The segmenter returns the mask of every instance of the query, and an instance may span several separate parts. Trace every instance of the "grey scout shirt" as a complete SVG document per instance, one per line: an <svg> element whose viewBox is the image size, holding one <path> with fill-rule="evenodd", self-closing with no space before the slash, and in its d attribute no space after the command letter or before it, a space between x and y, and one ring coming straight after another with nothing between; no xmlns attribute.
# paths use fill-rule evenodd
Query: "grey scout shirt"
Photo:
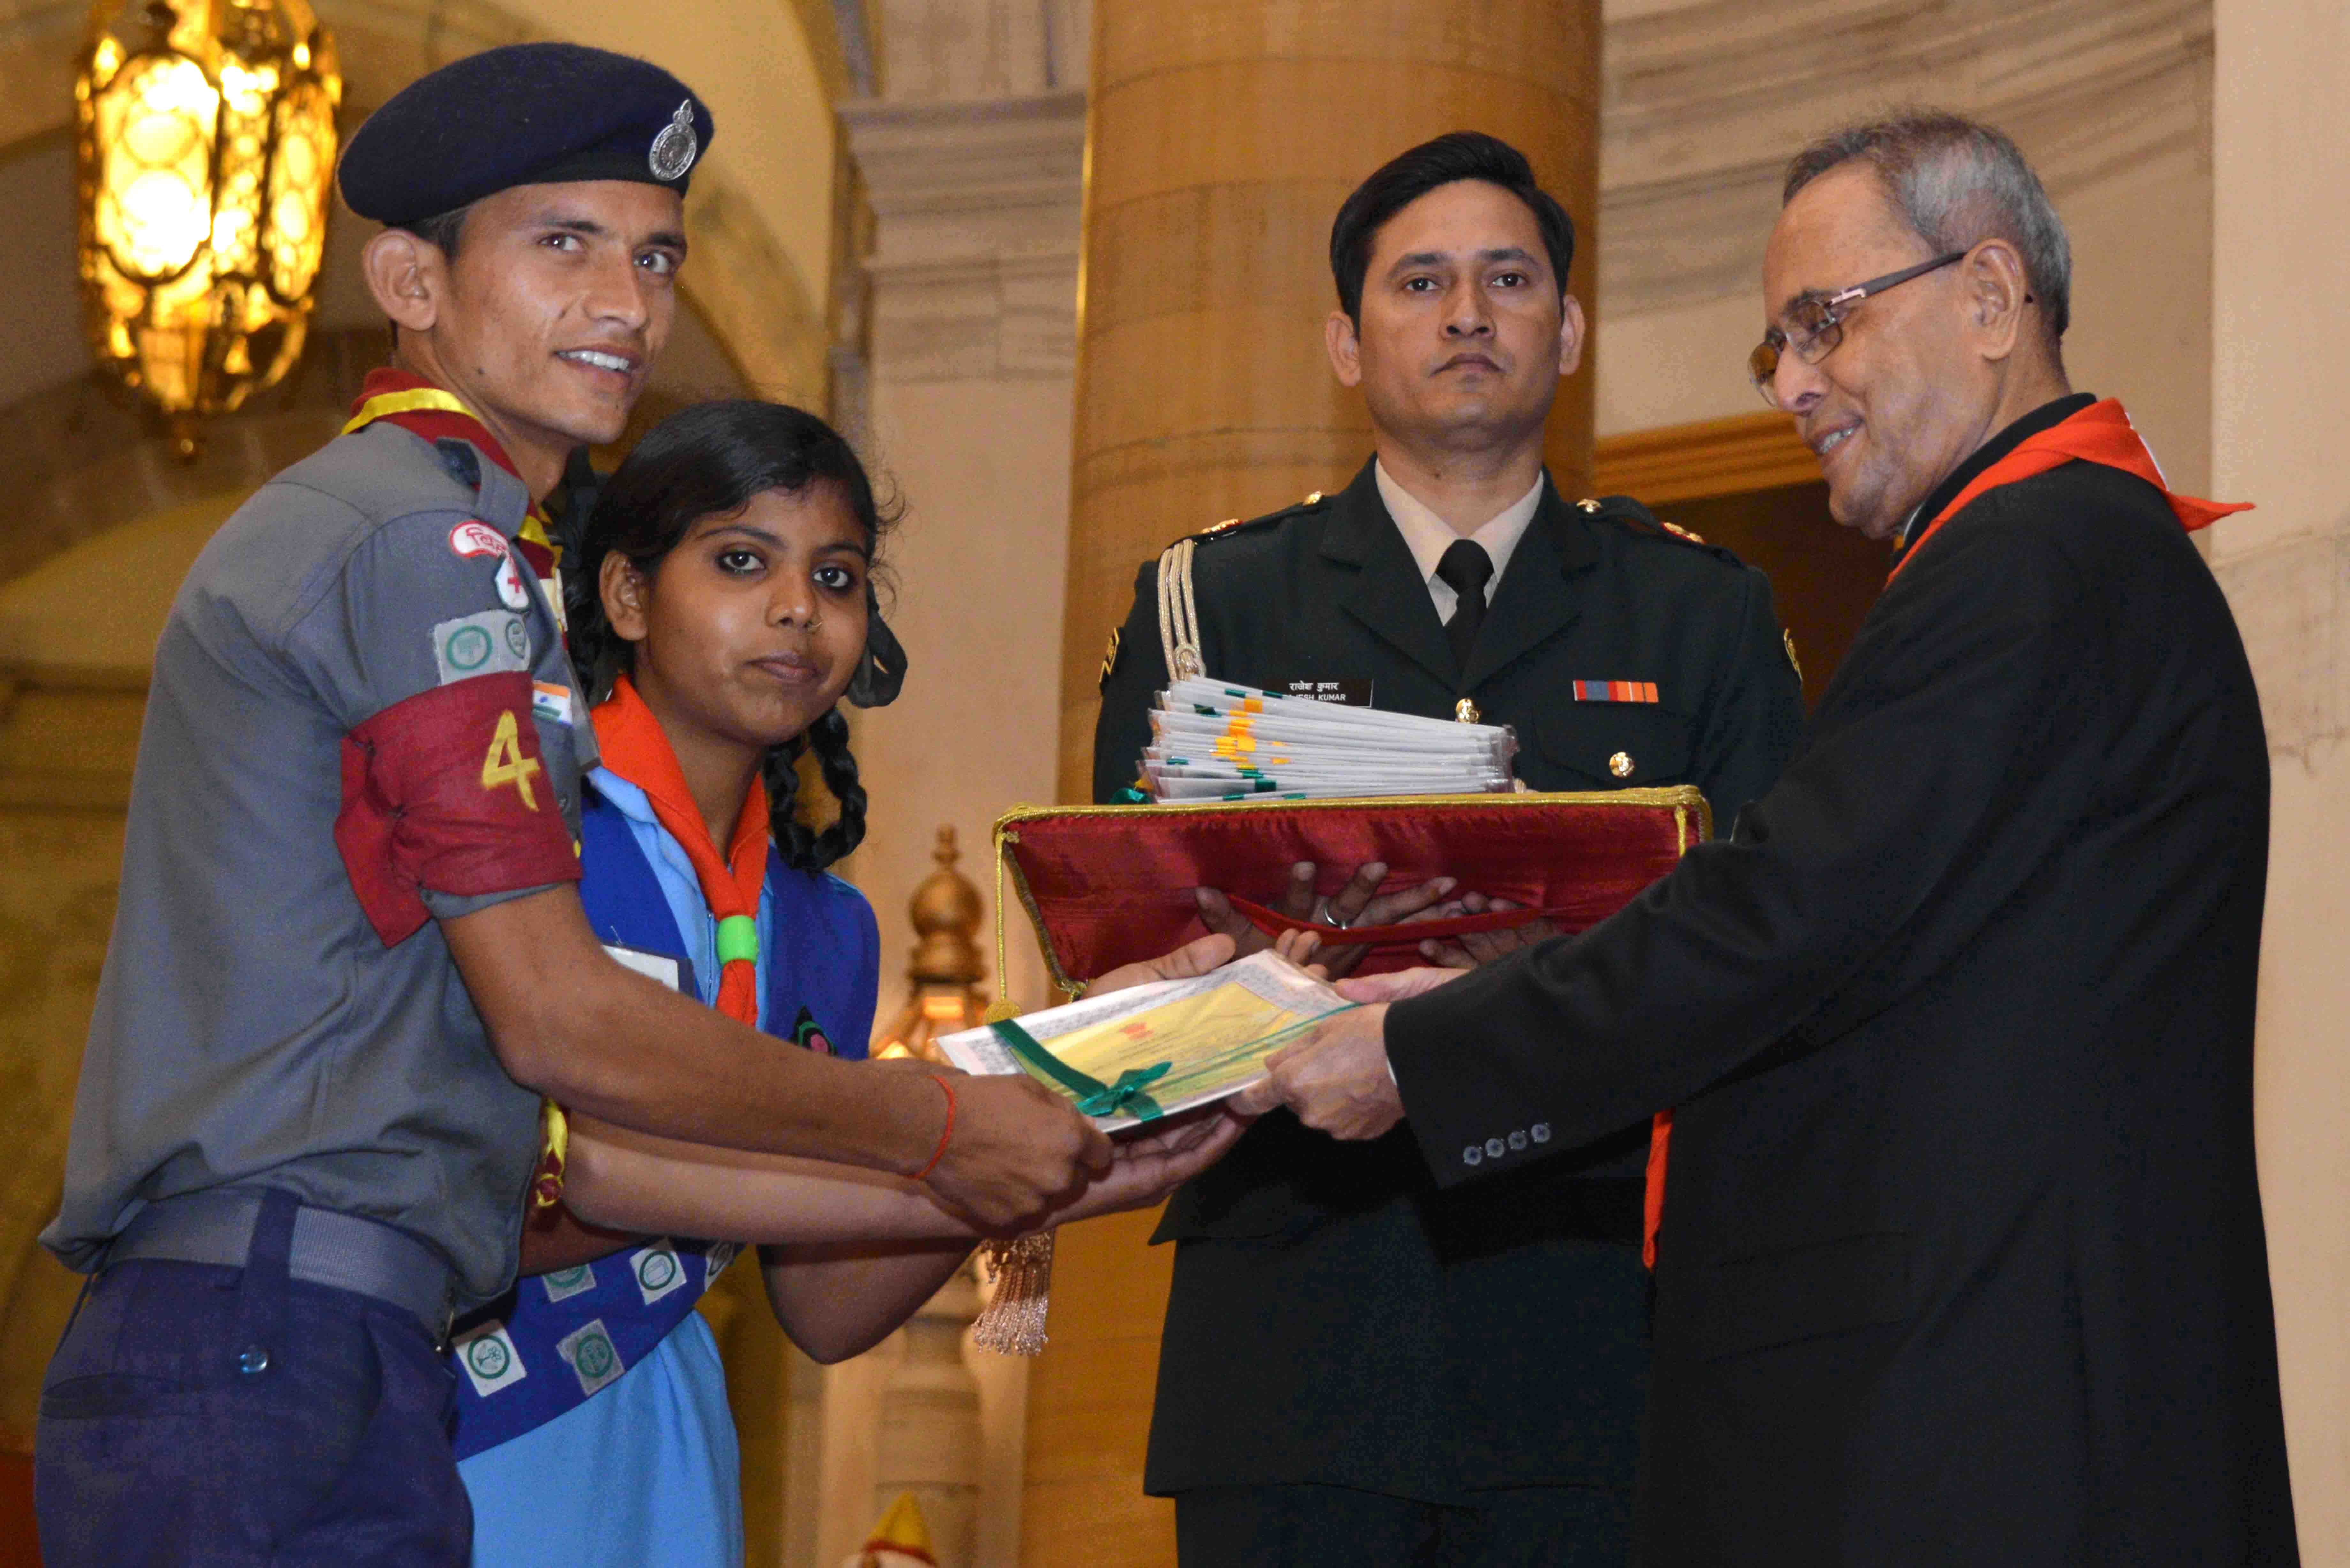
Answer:
<svg viewBox="0 0 2350 1568"><path fill-rule="evenodd" d="M547 875L546 833L576 846L581 774L595 745L546 598L511 542L529 505L524 484L467 441L425 439L381 421L339 439L262 487L207 545L178 594L158 644L131 795L120 902L82 1067L60 1211L42 1240L68 1266L87 1272L148 1202L238 1183L284 1188L308 1203L386 1221L432 1243L455 1269L461 1306L496 1296L514 1276L525 1186L536 1159L538 1098L504 1073L436 923L429 920L389 945L364 909L337 836L352 784L350 732L405 701L372 736L389 756L435 730L433 691L493 676L528 704L528 725L493 713L504 734L485 752L471 742L460 767L433 766L430 788L494 794L520 830L543 836L519 863L510 854L515 831L470 824L471 875L408 881L402 896L443 919L577 876L576 866ZM496 887L502 868L534 867L524 886Z"/></svg>

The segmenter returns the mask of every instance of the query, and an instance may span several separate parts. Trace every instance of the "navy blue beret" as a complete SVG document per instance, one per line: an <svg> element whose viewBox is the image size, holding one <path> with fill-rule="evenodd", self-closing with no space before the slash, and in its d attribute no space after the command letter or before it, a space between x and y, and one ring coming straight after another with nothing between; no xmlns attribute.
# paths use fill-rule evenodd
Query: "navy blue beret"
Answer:
<svg viewBox="0 0 2350 1568"><path fill-rule="evenodd" d="M681 81L656 65L618 53L563 43L529 43L489 49L452 63L411 83L373 113L351 137L341 160L339 184L345 202L359 214L392 225L417 223L518 185L603 180L636 181L685 192L691 169L715 136L710 110Z"/></svg>

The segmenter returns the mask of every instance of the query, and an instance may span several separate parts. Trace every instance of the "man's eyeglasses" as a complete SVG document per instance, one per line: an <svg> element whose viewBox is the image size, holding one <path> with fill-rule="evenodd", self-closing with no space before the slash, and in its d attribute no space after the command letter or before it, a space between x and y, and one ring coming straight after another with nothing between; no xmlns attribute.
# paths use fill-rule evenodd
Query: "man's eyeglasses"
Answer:
<svg viewBox="0 0 2350 1568"><path fill-rule="evenodd" d="M1749 356L1749 372L1761 397L1773 407L1780 407L1773 389L1783 353L1791 353L1804 364L1817 364L1841 343L1844 322L1852 306L1866 298L1963 259L1968 252L1962 249L1854 286L1823 298L1804 299L1789 307L1790 332L1771 327Z"/></svg>

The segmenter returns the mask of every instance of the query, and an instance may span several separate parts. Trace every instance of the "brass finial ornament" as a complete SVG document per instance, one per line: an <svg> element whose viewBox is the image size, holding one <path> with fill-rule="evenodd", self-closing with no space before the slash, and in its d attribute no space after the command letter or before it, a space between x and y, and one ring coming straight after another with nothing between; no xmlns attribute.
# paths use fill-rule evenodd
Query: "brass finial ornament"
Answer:
<svg viewBox="0 0 2350 1568"><path fill-rule="evenodd" d="M976 936L985 913L978 889L954 868L960 855L953 826L941 825L932 856L939 868L917 887L909 903L909 915L919 939L909 964L910 995L907 1002L887 1024L871 1054L878 1056L912 1055L933 1061L944 1060L933 1043L938 1036L983 1023L989 1001L980 985L987 971Z"/></svg>
<svg viewBox="0 0 2350 1568"><path fill-rule="evenodd" d="M938 869L915 888L908 910L919 940L908 967L911 992L906 1003L881 1032L869 1054L877 1059L911 1056L940 1063L946 1059L935 1043L939 1036L1017 1014L1017 1009L1001 1004L992 1010L980 985L987 971L976 937L985 911L978 890L954 868L960 855L952 826L940 826L933 855ZM983 1244L985 1269L992 1284L986 1305L972 1324L973 1344L997 1353L1034 1356L1044 1348L1054 1243L1052 1231Z"/></svg>
<svg viewBox="0 0 2350 1568"><path fill-rule="evenodd" d="M78 263L88 337L95 356L165 414L182 461L198 454L201 421L235 410L254 392L277 382L299 358L321 262L338 142L334 116L343 90L333 46L306 0L98 0L76 84L79 227Z"/></svg>

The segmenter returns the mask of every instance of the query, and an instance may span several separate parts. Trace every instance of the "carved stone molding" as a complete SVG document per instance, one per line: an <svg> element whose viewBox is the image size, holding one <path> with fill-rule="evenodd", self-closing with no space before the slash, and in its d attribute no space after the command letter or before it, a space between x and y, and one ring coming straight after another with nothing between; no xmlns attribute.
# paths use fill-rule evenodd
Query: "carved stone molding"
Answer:
<svg viewBox="0 0 2350 1568"><path fill-rule="evenodd" d="M876 0L883 44L882 96L898 102L1001 100L1057 91L1085 84L1089 63L1090 0Z"/></svg>
<svg viewBox="0 0 2350 1568"><path fill-rule="evenodd" d="M861 102L843 106L839 116L875 218L874 246L864 265L872 287L872 350L875 373L899 382L1066 377L1073 373L1086 99L1080 91L967 102Z"/></svg>
<svg viewBox="0 0 2350 1568"><path fill-rule="evenodd" d="M2190 148L2209 157L2212 25L2210 0L2109 0L2094 6L2061 0L1814 0L1758 7L1744 0L1707 0L1665 8L1646 7L1608 23L1604 91L1598 307L1611 316L1680 306L1751 290L1788 157L1821 130L1902 103L1934 103L1991 120L2015 136L2057 199L2154 154Z"/></svg>

